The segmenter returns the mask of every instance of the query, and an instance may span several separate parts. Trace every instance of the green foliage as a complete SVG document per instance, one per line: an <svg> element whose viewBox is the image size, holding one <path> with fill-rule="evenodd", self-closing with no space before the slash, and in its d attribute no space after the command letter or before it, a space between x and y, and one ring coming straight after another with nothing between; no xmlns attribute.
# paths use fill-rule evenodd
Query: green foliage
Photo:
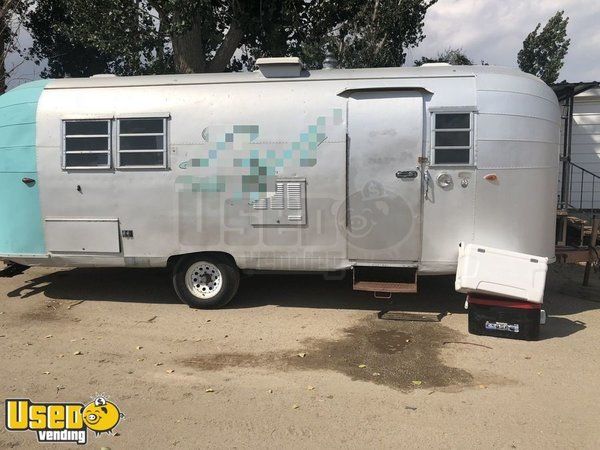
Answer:
<svg viewBox="0 0 600 450"><path fill-rule="evenodd" d="M154 73L240 70L253 67L255 58L266 56L300 56L309 67L320 67L326 51L331 50L344 67L401 66L405 61L406 49L417 45L424 37L422 31L425 12L436 0L115 0L29 0L30 8L25 14L26 24L35 40L29 54L34 60L49 60L45 76L85 76L104 71L124 75Z"/></svg>
<svg viewBox="0 0 600 450"><path fill-rule="evenodd" d="M526 38L523 43L523 48L518 54L518 64L521 69L526 72L537 76L548 84L554 83L557 80L570 44L570 39L567 38L567 27L569 18L564 16L564 11L558 11L540 31L541 25L539 22L534 30Z"/></svg>
<svg viewBox="0 0 600 450"><path fill-rule="evenodd" d="M414 61L415 66L420 66L426 63L436 63L443 62L448 63L452 65L474 65L473 61L467 57L465 53L459 48L455 49L449 48L443 52L438 54L436 58L423 57L419 60Z"/></svg>
<svg viewBox="0 0 600 450"><path fill-rule="evenodd" d="M426 12L438 0L313 0L301 17L302 23L300 28L296 30L300 57L311 67L319 67L327 50L331 51L339 62L341 67L350 68L402 66L406 61L406 49L417 46L425 37L422 31Z"/></svg>

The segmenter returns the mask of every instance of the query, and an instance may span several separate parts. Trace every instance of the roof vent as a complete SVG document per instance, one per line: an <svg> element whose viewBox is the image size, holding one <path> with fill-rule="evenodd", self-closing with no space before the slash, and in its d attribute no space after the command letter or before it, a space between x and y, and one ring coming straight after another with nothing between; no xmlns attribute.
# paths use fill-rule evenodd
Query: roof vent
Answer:
<svg viewBox="0 0 600 450"><path fill-rule="evenodd" d="M434 63L425 63L420 67L447 67L452 65L446 62L436 62Z"/></svg>
<svg viewBox="0 0 600 450"><path fill-rule="evenodd" d="M272 58L261 58L257 59L256 64L264 77L269 78L275 78L298 77L300 76L302 68L302 63L299 57L276 57Z"/></svg>

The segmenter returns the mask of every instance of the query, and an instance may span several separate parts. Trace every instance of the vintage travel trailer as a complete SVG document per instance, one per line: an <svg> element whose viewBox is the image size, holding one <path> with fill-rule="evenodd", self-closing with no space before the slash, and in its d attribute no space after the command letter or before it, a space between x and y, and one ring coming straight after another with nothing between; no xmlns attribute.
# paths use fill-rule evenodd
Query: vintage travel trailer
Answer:
<svg viewBox="0 0 600 450"><path fill-rule="evenodd" d="M121 77L102 75L84 79L42 80L20 86L0 98L0 259L24 265L83 266L172 267L174 285L180 299L195 307L215 307L227 303L237 291L240 270L331 271L353 268L355 288L375 292L416 292L416 276L456 273L460 242L554 259L555 222L560 111L554 92L540 80L514 69L486 66L426 65L422 67L348 70L305 70L297 58L271 58L258 60L259 71L242 73Z"/></svg>

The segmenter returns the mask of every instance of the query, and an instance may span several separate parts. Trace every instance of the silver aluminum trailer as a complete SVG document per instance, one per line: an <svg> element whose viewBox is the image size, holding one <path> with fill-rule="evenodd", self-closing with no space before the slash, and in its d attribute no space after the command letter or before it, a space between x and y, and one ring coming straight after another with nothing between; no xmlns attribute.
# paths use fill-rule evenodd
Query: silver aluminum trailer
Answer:
<svg viewBox="0 0 600 450"><path fill-rule="evenodd" d="M175 288L180 298L195 307L223 306L236 292L240 270L332 271L355 268L357 289L388 292L414 291L414 280L402 280L401 274L425 275L455 273L459 241L554 258L555 215L560 113L555 93L539 79L514 69L486 66L427 65L419 68L400 68L306 71L296 58L260 59L257 72L244 73L119 77L103 75L84 79L41 80L21 86L0 97L0 259L26 265L71 266L173 267Z"/></svg>

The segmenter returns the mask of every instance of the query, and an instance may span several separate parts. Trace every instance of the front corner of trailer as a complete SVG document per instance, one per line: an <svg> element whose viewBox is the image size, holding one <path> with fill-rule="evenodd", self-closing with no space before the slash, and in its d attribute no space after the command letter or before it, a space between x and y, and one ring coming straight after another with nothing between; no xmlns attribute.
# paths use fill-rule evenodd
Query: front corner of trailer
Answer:
<svg viewBox="0 0 600 450"><path fill-rule="evenodd" d="M36 120L38 103L43 91L49 80L38 80L15 88L0 96L0 258L7 260L42 256L46 254L42 221L36 155Z"/></svg>

